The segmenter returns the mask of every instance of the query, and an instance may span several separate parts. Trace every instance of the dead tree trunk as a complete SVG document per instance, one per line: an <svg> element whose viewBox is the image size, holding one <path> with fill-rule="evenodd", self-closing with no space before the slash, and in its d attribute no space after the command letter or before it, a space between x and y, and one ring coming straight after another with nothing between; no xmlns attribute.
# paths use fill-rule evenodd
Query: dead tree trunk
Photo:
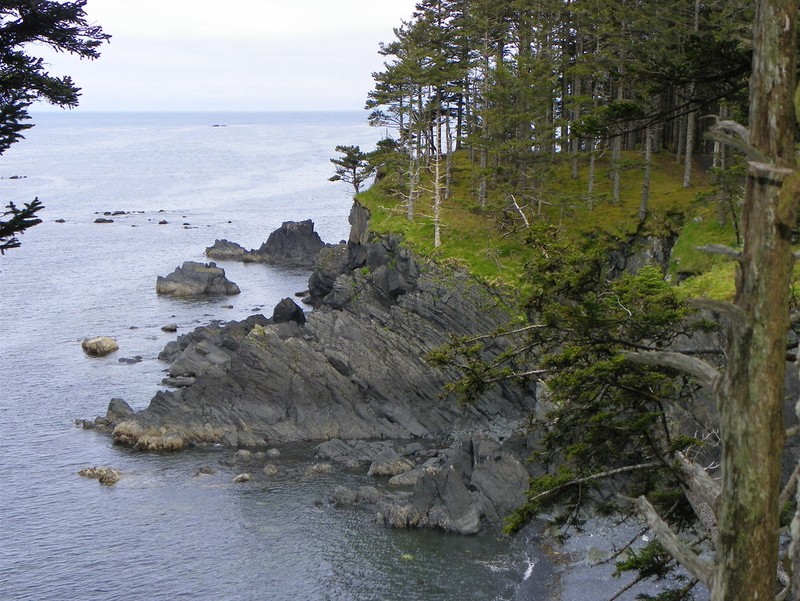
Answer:
<svg viewBox="0 0 800 601"><path fill-rule="evenodd" d="M764 154L769 164L751 161L748 173L742 219L744 246L737 273L736 290L728 355L729 361L719 394L722 443L722 503L718 517L720 537L712 601L771 599L775 595L778 548L780 469L784 435L782 416L785 390L785 341L789 323L789 289L793 264L791 230L796 221L798 190L792 174L795 163L792 93L794 89L797 12L796 0L759 0L756 4L753 65L750 86L749 142L757 153Z"/></svg>
<svg viewBox="0 0 800 601"><path fill-rule="evenodd" d="M634 361L671 367L690 374L715 397L720 417L720 434L722 445L720 504L717 514L718 540L716 557L713 564L695 555L664 525L643 497L636 502L668 551L712 591L712 601L774 600L778 573L781 456L785 439L783 420L786 335L790 324L789 295L793 263L791 235L800 202L800 175L796 171L792 96L795 84L797 0L757 0L750 88L750 132L734 124L730 131L739 132L739 141L719 130L720 138L746 152L749 162L742 219L744 246L742 252L724 248L724 253L738 260L734 303L704 302L729 317L728 366L722 375L698 358L671 352L633 353ZM800 591L785 591L780 598L798 599Z"/></svg>

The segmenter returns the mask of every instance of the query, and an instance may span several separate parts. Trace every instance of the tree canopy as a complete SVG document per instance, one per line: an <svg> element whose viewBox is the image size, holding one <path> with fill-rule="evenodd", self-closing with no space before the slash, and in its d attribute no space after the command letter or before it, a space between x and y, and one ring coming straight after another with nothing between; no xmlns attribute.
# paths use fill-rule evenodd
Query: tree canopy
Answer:
<svg viewBox="0 0 800 601"><path fill-rule="evenodd" d="M36 101L43 101L60 107L71 108L77 106L81 90L68 75L60 76L51 74L43 58L35 56L32 52L36 46L46 46L58 52L64 52L76 55L80 58L94 59L99 56L99 46L108 41L111 36L103 32L102 27L90 23L84 10L86 0L63 2L48 0L5 0L0 3L0 156L23 136L22 132L34 126L30 123L29 107ZM34 215L44 206L37 199L21 208L10 202L2 216L8 220L0 220L0 251L20 246L16 235L41 221Z"/></svg>
<svg viewBox="0 0 800 601"><path fill-rule="evenodd" d="M459 340L431 356L432 362L461 368L462 377L451 386L466 399L508 379L546 379L554 407L536 423L546 445L537 459L553 470L532 482L528 503L510 522L512 531L557 497L569 518L577 504L590 497L601 477L627 475L631 502L658 536L660 546L644 553L663 564L676 560L712 591L714 601L800 597L800 501L796 501L793 550L779 555L780 512L797 489L798 467L788 482L781 481L787 335L790 327L790 289L799 195L797 153L800 89L795 92L798 65L797 0L511 0L424 0L380 50L386 61L367 100L371 123L396 132L393 185L384 187L403 201L407 219L432 223L436 248L441 244L439 207L450 199L455 168L473 179L469 190L477 216L510 223L521 216L536 257L527 268L528 323L497 335L518 338L516 351L487 361L482 346L493 344L491 335ZM588 170L586 190L578 201L590 211L620 201L624 175L638 174L643 183L638 225L647 228L650 166L654 154L668 152L681 167L683 187L692 188L703 156L721 187L719 220L729 220L743 246L708 249L737 263L734 302L695 301L725 324L718 347L700 351L676 346L672 335L688 335L689 313L660 273L649 270L614 281L609 275L609 255L620 249L591 236L584 242L560 237L552 213L539 211L539 223L525 215L525 208L555 202L546 181L555 164L570 161L572 178ZM668 409L703 394L719 414L717 449L722 468L711 473L700 467L702 441L675 432ZM609 198L598 198L594 173L600 155L609 159L611 187ZM699 547L689 548L686 535L676 536L692 514ZM633 558L624 565L655 574L654 563ZM742 189L734 199L731 180ZM673 597L684 599L692 586Z"/></svg>

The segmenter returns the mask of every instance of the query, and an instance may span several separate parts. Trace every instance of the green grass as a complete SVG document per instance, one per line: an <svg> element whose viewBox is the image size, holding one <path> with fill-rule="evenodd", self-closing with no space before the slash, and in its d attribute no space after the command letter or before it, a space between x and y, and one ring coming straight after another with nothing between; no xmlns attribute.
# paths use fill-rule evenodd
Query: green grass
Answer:
<svg viewBox="0 0 800 601"><path fill-rule="evenodd" d="M705 274L706 280L694 282L692 277L682 284L686 289L708 290L714 298L723 298L734 284L725 258L696 251L697 246L713 243L732 245L736 242L732 228L718 225L708 176L695 168L693 187L682 188L683 166L676 164L673 155L666 153L653 155L648 218L642 225L638 218L643 174L641 156L636 152L624 153L620 202L611 202L612 187L610 158L606 156L597 158L593 198L587 199L588 155L580 156L579 178L572 179L569 159L553 158L543 162L532 170L537 180L528 199L517 198L531 224L540 221L561 226L563 235L572 239L597 228L625 241L637 233L661 235L678 231L678 236L671 273ZM474 191L476 185L467 152L455 154L451 198L441 205L441 247L434 248L432 193L425 193L416 206L414 221L407 220L404 199L391 193L392 182L388 178L359 195L359 200L372 214L370 226L375 233L401 233L407 244L422 256L434 259L443 264L462 267L486 282L514 290L524 285L524 274L532 249L526 242L527 230L505 194L495 192L484 207L478 206ZM423 182L423 188L431 189L430 182Z"/></svg>

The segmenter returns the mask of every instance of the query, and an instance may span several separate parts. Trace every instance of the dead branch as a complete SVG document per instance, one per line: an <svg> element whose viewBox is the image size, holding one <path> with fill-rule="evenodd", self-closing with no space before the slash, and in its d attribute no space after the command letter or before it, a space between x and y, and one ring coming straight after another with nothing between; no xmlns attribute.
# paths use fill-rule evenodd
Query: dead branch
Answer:
<svg viewBox="0 0 800 601"><path fill-rule="evenodd" d="M509 194L515 208L522 218L525 224L525 227L527 228L531 227L529 221L520 207L516 199L513 194Z"/></svg>
<svg viewBox="0 0 800 601"><path fill-rule="evenodd" d="M579 485L596 480L610 477L625 473L659 467L663 467L663 463L656 461L642 464L633 465L606 471L576 479L569 482L566 482L546 491L539 493L534 496L529 498L529 501L534 501L570 486Z"/></svg>
<svg viewBox="0 0 800 601"><path fill-rule="evenodd" d="M680 464L681 470L685 478L684 489L687 498L700 522L707 532L712 542L716 545L719 539L719 533L716 515L719 506L721 495L720 485L713 479L704 468L686 458L682 453L678 452L675 455Z"/></svg>
<svg viewBox="0 0 800 601"><path fill-rule="evenodd" d="M781 508L789 501L795 490L795 487L798 486L798 478L800 478L800 464L798 464L793 471L786 485L780 494L778 503Z"/></svg>
<svg viewBox="0 0 800 601"><path fill-rule="evenodd" d="M699 309L706 310L722 314L729 318L733 323L740 323L745 319L744 311L738 306L732 303L705 298L695 298L687 300L687 303Z"/></svg>
<svg viewBox="0 0 800 601"><path fill-rule="evenodd" d="M679 353L667 351L623 351L623 355L630 361L640 364L663 367L674 369L695 377L699 384L709 392L713 392L721 378L720 372L708 363L700 359Z"/></svg>
<svg viewBox="0 0 800 601"><path fill-rule="evenodd" d="M741 252L729 246L718 244L710 244L708 245L700 246L696 247L696 250L708 253L726 256L736 260L741 260Z"/></svg>
<svg viewBox="0 0 800 601"><path fill-rule="evenodd" d="M694 553L691 547L680 539L660 517L655 509L643 495L635 499L625 497L620 495L620 498L634 504L637 508L663 546L677 561L710 590L713 588L714 574L714 567L713 563L703 559Z"/></svg>
<svg viewBox="0 0 800 601"><path fill-rule="evenodd" d="M749 159L766 163L768 159L765 154L758 150L750 144L749 137L749 132L747 128L733 121L726 120L719 122L711 127L706 135L709 138L736 149L745 154Z"/></svg>

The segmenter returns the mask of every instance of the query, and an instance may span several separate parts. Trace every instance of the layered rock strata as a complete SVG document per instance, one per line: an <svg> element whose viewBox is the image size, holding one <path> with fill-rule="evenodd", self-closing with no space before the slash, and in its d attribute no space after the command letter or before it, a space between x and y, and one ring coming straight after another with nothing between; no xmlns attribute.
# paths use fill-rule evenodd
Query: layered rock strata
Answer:
<svg viewBox="0 0 800 601"><path fill-rule="evenodd" d="M170 378L188 378L180 390L157 393L148 408L115 425L113 438L120 443L151 450L180 448L196 443L219 442L233 446L254 446L304 440L391 438L424 438L479 428L509 429L532 410L535 400L534 390L506 387L488 392L469 407L461 410L453 398L442 394L452 374L432 367L424 358L433 349L447 342L451 336L490 332L511 318L501 298L461 273L449 273L429 264L421 264L392 237L362 244L365 211L356 204L351 221L354 225L349 244L323 252L312 280L311 300L317 307L303 324L304 315L283 304L274 321L255 317L223 334L219 327L201 328L181 340L161 357L170 361Z"/></svg>

